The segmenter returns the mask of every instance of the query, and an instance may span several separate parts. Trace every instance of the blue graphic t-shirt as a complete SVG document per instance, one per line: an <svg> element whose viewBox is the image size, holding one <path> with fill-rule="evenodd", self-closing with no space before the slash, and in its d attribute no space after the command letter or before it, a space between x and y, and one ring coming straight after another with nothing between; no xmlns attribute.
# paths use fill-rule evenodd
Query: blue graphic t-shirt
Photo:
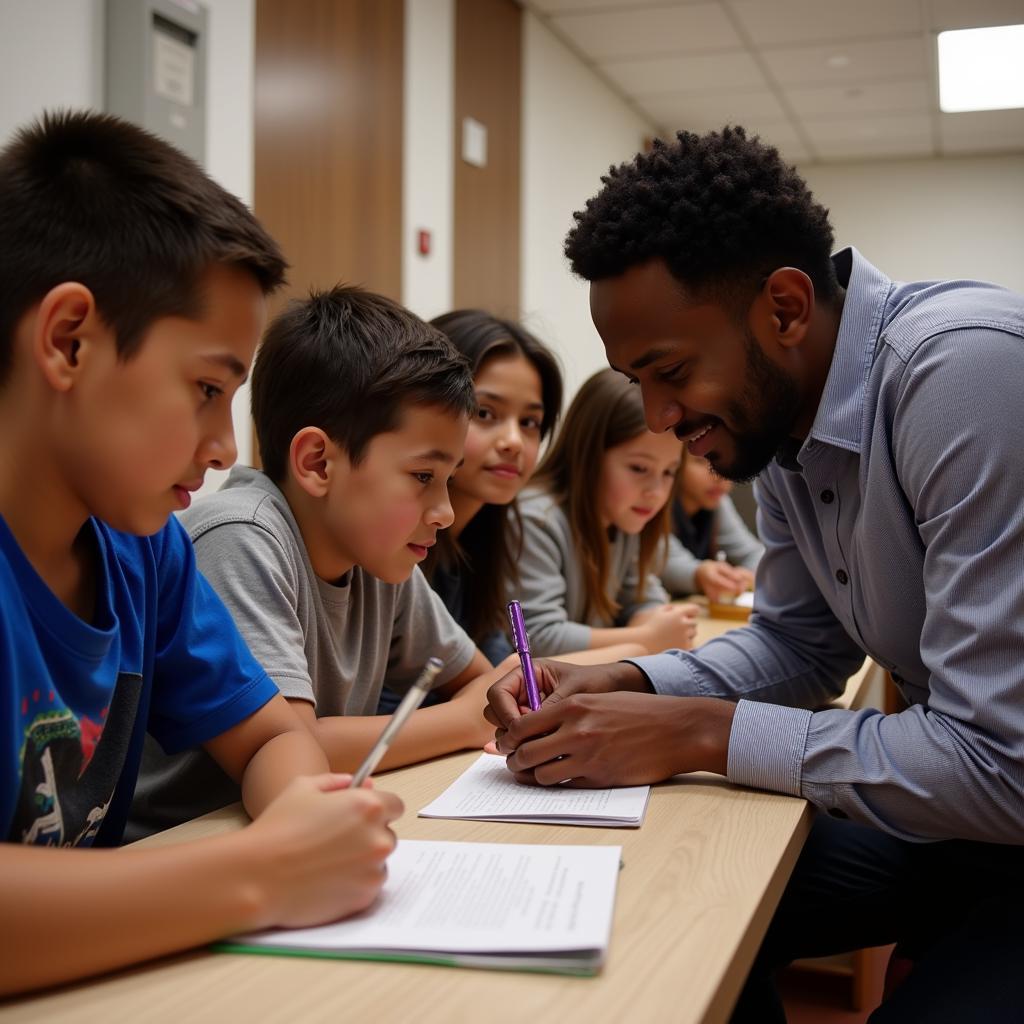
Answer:
<svg viewBox="0 0 1024 1024"><path fill-rule="evenodd" d="M151 538L122 534L95 520L90 520L99 568L92 625L77 617L52 593L30 564L0 516L0 696L4 722L0 728L0 837L12 842L66 846L119 844L135 784L144 734L148 729L169 753L195 746L224 732L266 703L278 691L247 650L225 607L195 567L191 542L175 519Z"/></svg>

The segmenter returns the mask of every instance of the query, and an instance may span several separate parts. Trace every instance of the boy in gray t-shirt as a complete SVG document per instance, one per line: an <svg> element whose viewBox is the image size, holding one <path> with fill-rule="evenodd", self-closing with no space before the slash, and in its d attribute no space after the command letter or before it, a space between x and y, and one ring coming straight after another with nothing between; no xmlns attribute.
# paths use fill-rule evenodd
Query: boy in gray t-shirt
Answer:
<svg viewBox="0 0 1024 1024"><path fill-rule="evenodd" d="M254 655L320 741L335 771L352 771L380 733L384 720L374 715L383 683L404 691L432 654L445 661L438 688L453 700L416 712L389 750L382 767L394 767L487 742L494 733L482 715L487 685L500 675L455 622L417 568L438 533L453 521L446 485L462 456L469 415L476 409L472 379L464 360L443 335L389 300L355 288L338 288L292 304L271 326L256 358L251 404L265 470L235 468L221 491L182 513L202 571L226 603ZM239 799L238 789L202 750L168 757L148 738L129 828L130 839L152 833Z"/></svg>

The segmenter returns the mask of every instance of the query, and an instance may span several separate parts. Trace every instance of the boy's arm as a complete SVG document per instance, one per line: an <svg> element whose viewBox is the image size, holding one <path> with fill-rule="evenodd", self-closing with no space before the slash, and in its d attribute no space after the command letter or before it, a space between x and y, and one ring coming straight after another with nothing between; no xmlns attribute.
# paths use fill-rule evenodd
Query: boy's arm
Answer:
<svg viewBox="0 0 1024 1024"><path fill-rule="evenodd" d="M481 748L493 737L494 729L483 716L488 688L517 664L519 660L512 655L494 669L478 650L468 667L448 683L449 688L459 687L451 701L417 710L398 734L380 763L379 770L388 770L464 749ZM381 733L389 716L329 716L317 718L312 704L298 698L288 702L319 742L327 756L333 771L351 772L356 769Z"/></svg>
<svg viewBox="0 0 1024 1024"><path fill-rule="evenodd" d="M225 773L242 786L242 799L246 810L253 819L297 776L321 774L330 770L324 751L292 706L278 694L256 712L223 733L202 745Z"/></svg>
<svg viewBox="0 0 1024 1024"><path fill-rule="evenodd" d="M396 842L388 824L402 813L402 804L395 796L366 789L348 791L345 777L326 775L295 780L255 823L236 833L167 847L132 846L113 850L60 849L0 844L0 903L4 908L5 955L0 959L0 996L73 980L239 933L274 926L312 926L363 910L375 900L385 877L384 861Z"/></svg>

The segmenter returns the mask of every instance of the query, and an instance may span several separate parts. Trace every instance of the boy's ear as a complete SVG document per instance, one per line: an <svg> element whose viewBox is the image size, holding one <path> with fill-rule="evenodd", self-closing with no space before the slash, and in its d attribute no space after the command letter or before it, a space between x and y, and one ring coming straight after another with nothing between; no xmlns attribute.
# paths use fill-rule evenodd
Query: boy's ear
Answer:
<svg viewBox="0 0 1024 1024"><path fill-rule="evenodd" d="M50 386L59 391L67 391L72 387L94 347L109 338L110 332L99 317L93 293L81 283L66 282L52 288L42 299L37 310L31 337L32 355Z"/></svg>
<svg viewBox="0 0 1024 1024"><path fill-rule="evenodd" d="M336 444L319 428L310 426L301 429L293 437L289 450L290 470L298 485L313 497L321 497L327 493L332 472L336 471L339 458L341 453Z"/></svg>

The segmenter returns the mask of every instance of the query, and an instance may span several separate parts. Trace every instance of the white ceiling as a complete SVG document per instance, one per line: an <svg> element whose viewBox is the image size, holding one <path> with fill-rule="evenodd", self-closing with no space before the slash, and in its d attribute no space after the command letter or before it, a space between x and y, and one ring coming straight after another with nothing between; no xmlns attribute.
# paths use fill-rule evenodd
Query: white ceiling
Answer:
<svg viewBox="0 0 1024 1024"><path fill-rule="evenodd" d="M666 135L682 128L700 132L739 123L778 147L786 158L796 162L1024 151L1024 109L946 114L939 112L935 36L941 30L1024 23L1024 0L525 0L525 4Z"/></svg>

